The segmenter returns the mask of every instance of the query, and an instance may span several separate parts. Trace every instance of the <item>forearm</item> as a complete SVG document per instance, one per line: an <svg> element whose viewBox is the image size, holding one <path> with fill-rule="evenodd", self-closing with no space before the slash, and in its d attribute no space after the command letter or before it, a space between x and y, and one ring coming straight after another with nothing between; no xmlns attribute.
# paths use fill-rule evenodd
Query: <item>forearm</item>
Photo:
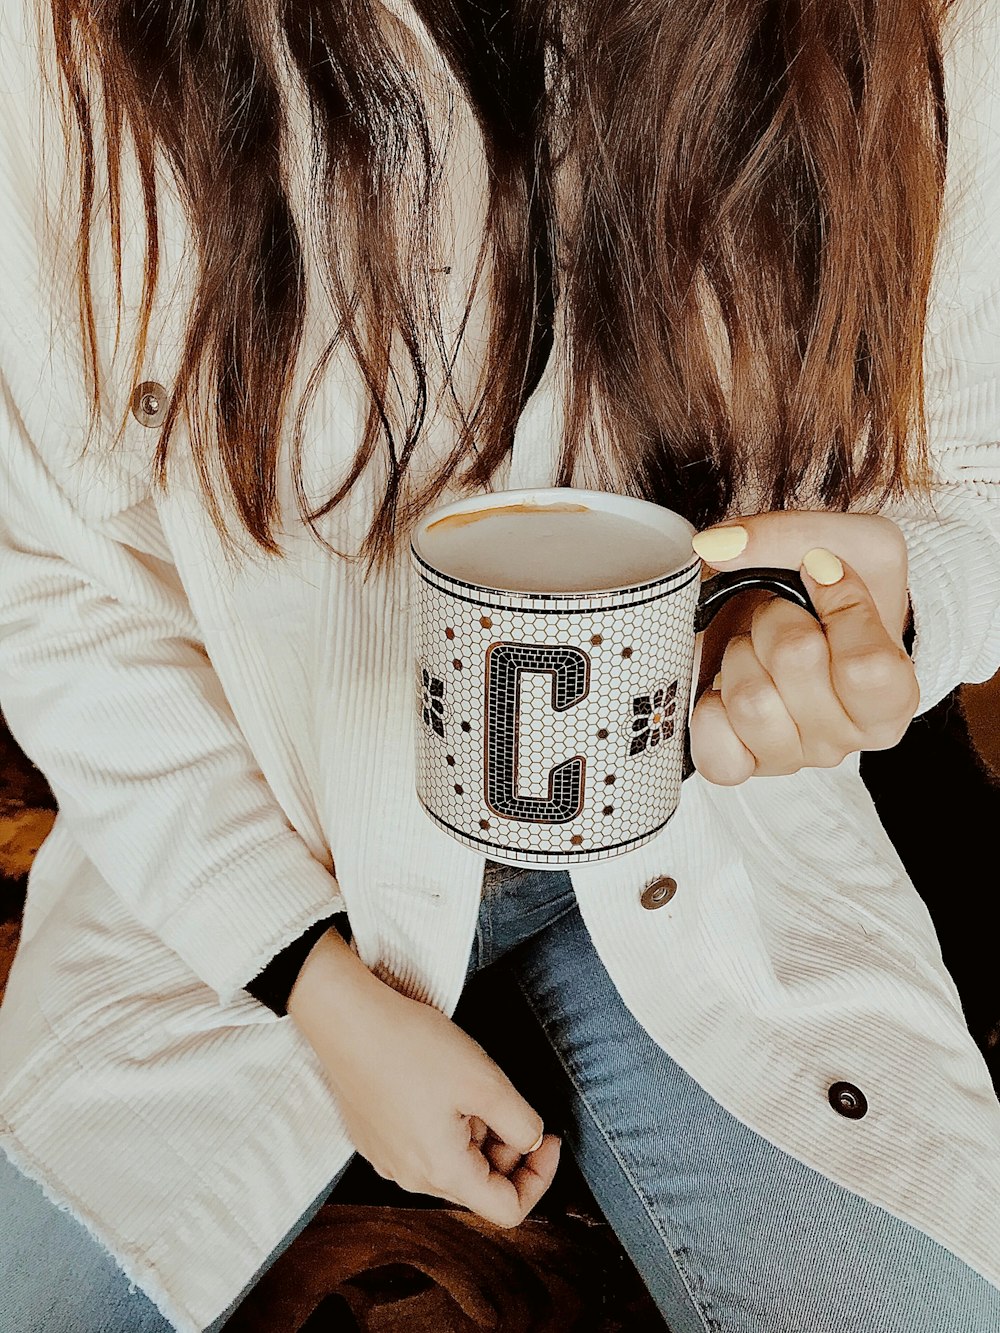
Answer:
<svg viewBox="0 0 1000 1333"><path fill-rule="evenodd" d="M384 987L335 928L331 928L321 935L307 955L298 973L287 999L287 1012L308 1038L328 1030L334 1009L342 1015L351 1013L354 1002Z"/></svg>

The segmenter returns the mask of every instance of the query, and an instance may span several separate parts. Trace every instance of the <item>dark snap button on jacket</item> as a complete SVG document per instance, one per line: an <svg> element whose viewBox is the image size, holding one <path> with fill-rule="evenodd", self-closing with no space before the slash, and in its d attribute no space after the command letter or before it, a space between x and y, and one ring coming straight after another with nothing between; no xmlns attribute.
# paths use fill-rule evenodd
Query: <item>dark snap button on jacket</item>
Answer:
<svg viewBox="0 0 1000 1333"><path fill-rule="evenodd" d="M651 881L644 890L640 900L643 907L652 910L663 906L672 899L677 889L677 883L673 878L666 876L659 876Z"/></svg>
<svg viewBox="0 0 1000 1333"><path fill-rule="evenodd" d="M840 1081L833 1084L828 1091L828 1098L833 1109L841 1115L851 1119L859 1119L865 1116L868 1110L867 1099L859 1088L847 1082Z"/></svg>
<svg viewBox="0 0 1000 1333"><path fill-rule="evenodd" d="M169 403L169 396L165 387L157 382L147 381L141 383L134 389L131 401L131 411L136 420L145 427L155 428L160 426L165 418Z"/></svg>

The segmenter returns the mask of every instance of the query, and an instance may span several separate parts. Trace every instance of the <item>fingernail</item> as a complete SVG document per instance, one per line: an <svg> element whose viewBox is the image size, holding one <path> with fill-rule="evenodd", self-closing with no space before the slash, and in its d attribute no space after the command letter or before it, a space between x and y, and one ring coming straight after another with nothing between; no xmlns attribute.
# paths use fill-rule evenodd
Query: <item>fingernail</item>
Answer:
<svg viewBox="0 0 1000 1333"><path fill-rule="evenodd" d="M714 691L721 691L722 685L722 680L721 671L714 676L711 688Z"/></svg>
<svg viewBox="0 0 1000 1333"><path fill-rule="evenodd" d="M535 1142L527 1151L525 1156L538 1150L542 1143L544 1138L544 1129L539 1135L538 1138Z"/></svg>
<svg viewBox="0 0 1000 1333"><path fill-rule="evenodd" d="M710 564L735 558L743 552L748 542L748 531L740 525L709 529L696 534L692 540L692 546L696 553Z"/></svg>
<svg viewBox="0 0 1000 1333"><path fill-rule="evenodd" d="M835 584L843 578L844 574L843 564L837 556L824 548L814 548L806 553L803 559L802 564L808 574L819 584L827 586Z"/></svg>

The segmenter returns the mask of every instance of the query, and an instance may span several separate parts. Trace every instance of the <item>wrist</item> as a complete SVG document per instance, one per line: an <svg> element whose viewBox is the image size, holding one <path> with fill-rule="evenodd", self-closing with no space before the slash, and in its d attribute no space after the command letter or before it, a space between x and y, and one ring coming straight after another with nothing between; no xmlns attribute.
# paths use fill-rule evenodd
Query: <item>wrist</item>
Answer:
<svg viewBox="0 0 1000 1333"><path fill-rule="evenodd" d="M318 1020L328 1024L332 997L341 992L353 997L363 990L381 984L337 930L332 928L321 935L306 957L297 975L287 1000L287 1012L301 1029L307 1032Z"/></svg>

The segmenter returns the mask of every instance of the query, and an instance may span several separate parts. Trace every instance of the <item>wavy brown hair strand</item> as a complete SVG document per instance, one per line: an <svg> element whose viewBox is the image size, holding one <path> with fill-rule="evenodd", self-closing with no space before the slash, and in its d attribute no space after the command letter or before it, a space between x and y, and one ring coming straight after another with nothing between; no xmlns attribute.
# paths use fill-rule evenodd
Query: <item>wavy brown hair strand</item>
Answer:
<svg viewBox="0 0 1000 1333"><path fill-rule="evenodd" d="M560 480L589 478L667 503L698 524L718 520L747 492L765 506L873 507L926 479L922 338L940 217L947 135L940 43L946 0L689 0L683 6L666 0L413 0L475 117L489 169L486 225L475 282L489 283L488 346L471 401L450 382L459 346L445 339L434 296L436 204L442 176L421 85L387 39L379 0L50 0L70 136L80 148L77 280L84 346L97 411L100 373L90 265L95 209L95 124L103 127L121 308L121 161L127 138L139 164L148 243L135 374L140 374L159 270L157 163L167 163L187 213L197 256L196 291L155 465L162 484L178 421L185 416L202 483L220 529L226 524L220 481L245 529L264 551L278 554L278 451L307 326L307 266L316 263L335 316L294 407L293 472L300 510L320 537L318 524L377 464L382 490L362 552L370 562L389 560L410 520L450 484L487 488L510 451L518 418L549 357L556 302L565 314L565 424ZM321 506L307 501L301 448L307 409L335 352L346 349L361 376L369 406L354 458ZM440 363L457 424L447 456L427 461L419 448L440 389L430 365ZM305 163L310 217L295 209L290 172ZM306 109L305 141L295 116L297 98Z"/></svg>
<svg viewBox="0 0 1000 1333"><path fill-rule="evenodd" d="M943 187L946 139L937 7L908 0L848 0L822 5L796 0L613 6L586 0L575 8L574 153L587 164L567 295L573 362L573 393L563 477L571 477L594 399L609 405L590 448L611 456L608 471L702 524L722 518L743 483L755 486L762 503L775 509L817 499L831 507L878 503L923 478L922 338ZM724 366L708 342L714 309L724 331ZM613 81L594 74L605 69L629 72Z"/></svg>

